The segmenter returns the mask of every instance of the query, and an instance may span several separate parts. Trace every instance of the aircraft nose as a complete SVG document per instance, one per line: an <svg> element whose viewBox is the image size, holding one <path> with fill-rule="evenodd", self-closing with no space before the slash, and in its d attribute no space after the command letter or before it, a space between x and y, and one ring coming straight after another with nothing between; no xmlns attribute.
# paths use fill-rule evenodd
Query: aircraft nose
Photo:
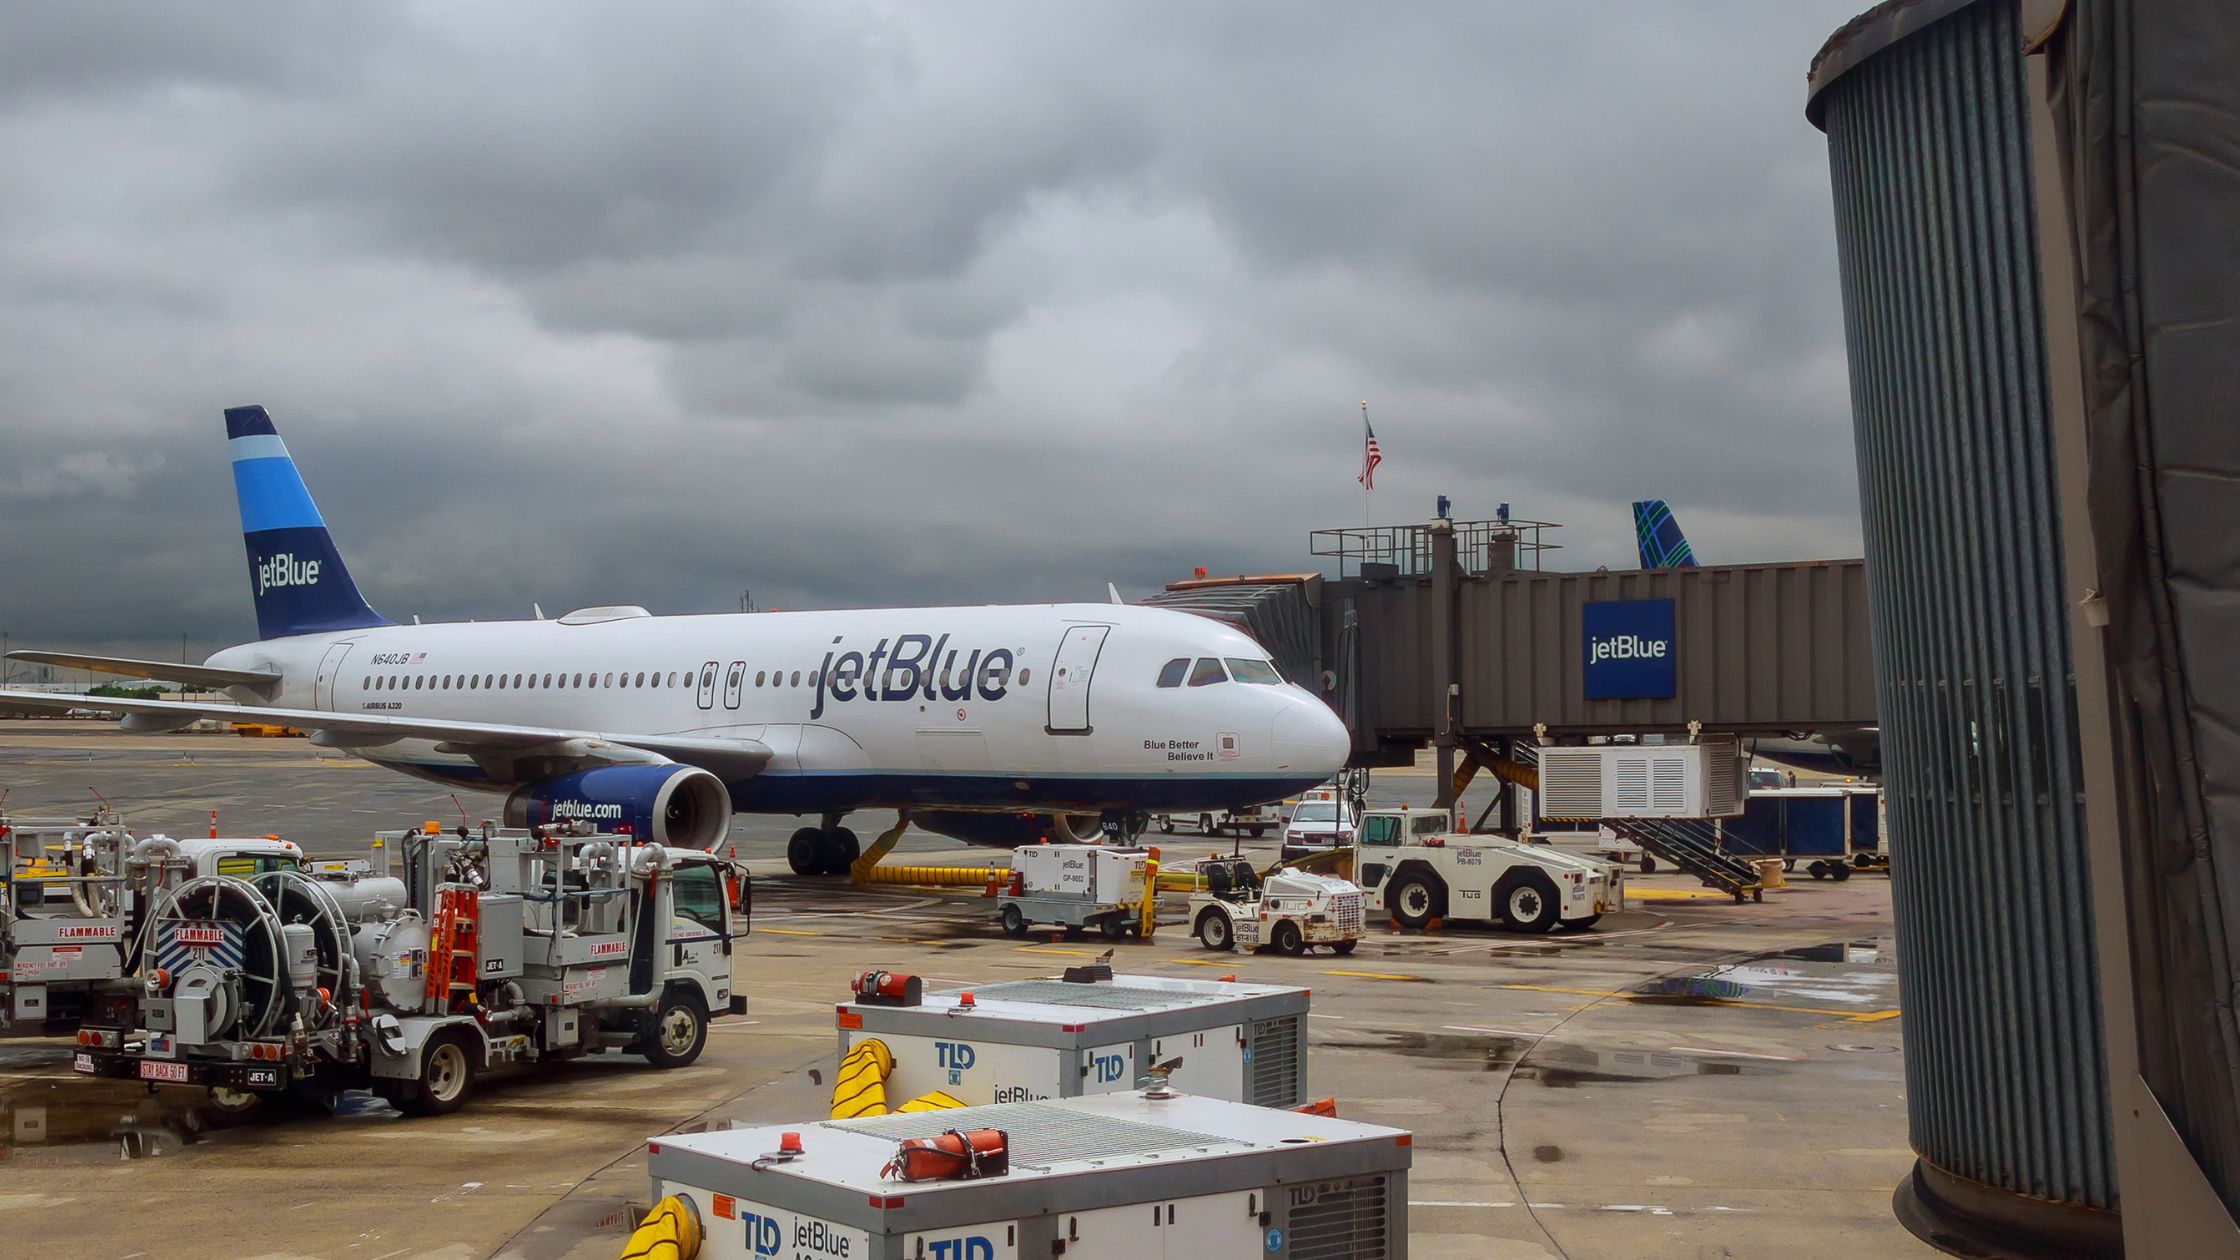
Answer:
<svg viewBox="0 0 2240 1260"><path fill-rule="evenodd" d="M1330 775L1343 767L1351 752L1350 734L1335 713L1317 700L1292 704L1277 713L1273 721L1272 743L1280 767Z"/></svg>

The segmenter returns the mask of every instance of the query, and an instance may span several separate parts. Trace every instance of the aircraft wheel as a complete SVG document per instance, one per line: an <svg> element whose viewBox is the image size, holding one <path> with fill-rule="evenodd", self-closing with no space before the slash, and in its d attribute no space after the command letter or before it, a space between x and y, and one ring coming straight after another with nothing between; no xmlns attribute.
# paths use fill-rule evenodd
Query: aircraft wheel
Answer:
<svg viewBox="0 0 2240 1260"><path fill-rule="evenodd" d="M827 862L822 873L830 875L845 875L854 861L860 856L861 848L856 833L845 827L840 827L832 830L826 837L823 851Z"/></svg>
<svg viewBox="0 0 2240 1260"><path fill-rule="evenodd" d="M1268 829L1266 825L1253 825L1248 828L1249 835L1254 838L1260 838L1264 836Z"/></svg>
<svg viewBox="0 0 2240 1260"><path fill-rule="evenodd" d="M818 875L822 869L823 847L823 833L815 827L803 827L794 832L789 839L786 852L790 869L798 876Z"/></svg>
<svg viewBox="0 0 2240 1260"><path fill-rule="evenodd" d="M1162 834L1173 834L1175 830L1175 825L1171 816L1161 814L1158 818L1158 825Z"/></svg>
<svg viewBox="0 0 2240 1260"><path fill-rule="evenodd" d="M1214 824L1212 815L1208 813L1199 815L1198 826L1201 833L1209 835L1214 834Z"/></svg>

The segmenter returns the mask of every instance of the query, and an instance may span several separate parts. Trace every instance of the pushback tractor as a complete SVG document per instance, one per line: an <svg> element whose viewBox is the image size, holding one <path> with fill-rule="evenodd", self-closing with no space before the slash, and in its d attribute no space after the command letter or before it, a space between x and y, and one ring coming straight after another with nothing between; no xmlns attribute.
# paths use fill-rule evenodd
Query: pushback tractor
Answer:
<svg viewBox="0 0 2240 1260"><path fill-rule="evenodd" d="M1355 869L1372 910L1383 910L1402 928L1423 928L1435 919L1497 921L1512 931L1538 933L1561 927L1590 928L1603 914L1624 908L1624 875L1619 866L1541 845L1530 845L1498 835L1457 833L1446 810L1404 809L1374 810L1363 816L1356 838Z"/></svg>
<svg viewBox="0 0 2240 1260"><path fill-rule="evenodd" d="M744 1000L731 991L732 940L744 931L749 894L727 894L729 865L712 854L595 833L587 824L444 832L428 830L400 834L401 877L358 863L186 880L157 902L143 931L131 1024L81 1027L73 1067L82 1074L211 1088L221 1104L285 1095L317 1100L368 1087L408 1112L434 1115L462 1107L485 1072L609 1050L635 1051L659 1067L683 1067L701 1054L712 1015L744 1013Z"/></svg>

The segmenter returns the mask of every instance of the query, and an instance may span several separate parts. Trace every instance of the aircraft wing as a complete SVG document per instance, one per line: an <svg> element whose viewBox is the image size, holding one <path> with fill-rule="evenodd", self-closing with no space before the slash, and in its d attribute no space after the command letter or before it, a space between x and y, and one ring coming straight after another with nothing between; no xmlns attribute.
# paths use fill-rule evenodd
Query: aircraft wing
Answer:
<svg viewBox="0 0 2240 1260"><path fill-rule="evenodd" d="M687 735L628 734L398 716L10 691L0 691L0 710L59 712L88 709L120 713L141 730L177 729L199 719L264 722L315 732L314 743L346 749L372 748L406 739L436 740L441 751L468 755L488 768L526 760L552 764L554 774L601 764L654 764L671 761L705 768L730 781L760 773L773 753L760 741Z"/></svg>
<svg viewBox="0 0 2240 1260"><path fill-rule="evenodd" d="M268 693L282 679L278 673L228 669L169 662L43 651L22 650L8 652L7 659L74 669L81 669L128 677L179 682L217 689L236 685L252 687Z"/></svg>

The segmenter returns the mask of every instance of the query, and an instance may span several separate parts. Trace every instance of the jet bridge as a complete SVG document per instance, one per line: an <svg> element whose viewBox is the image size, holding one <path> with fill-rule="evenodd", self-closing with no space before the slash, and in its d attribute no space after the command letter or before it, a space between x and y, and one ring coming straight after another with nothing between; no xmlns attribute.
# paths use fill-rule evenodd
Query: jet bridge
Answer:
<svg viewBox="0 0 2240 1260"><path fill-rule="evenodd" d="M1619 735L1778 737L1867 731L1878 721L1863 560L1848 559L1646 570L1564 572L1550 568L1552 523L1516 520L1462 522L1440 519L1423 524L1316 531L1313 554L1338 561L1339 576L1193 577L1148 601L1216 616L1255 634L1275 654L1286 676L1326 698L1354 731L1354 766L1407 766L1425 744L1440 749L1440 781L1452 790L1456 749L1508 750L1517 743L1561 744Z"/></svg>

